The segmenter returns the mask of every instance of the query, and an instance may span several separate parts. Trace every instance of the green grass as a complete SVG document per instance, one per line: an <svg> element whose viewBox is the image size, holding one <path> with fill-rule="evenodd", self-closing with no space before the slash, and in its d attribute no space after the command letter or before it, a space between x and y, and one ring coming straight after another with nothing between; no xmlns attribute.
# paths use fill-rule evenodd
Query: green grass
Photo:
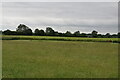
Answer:
<svg viewBox="0 0 120 80"><path fill-rule="evenodd" d="M75 37L62 37L48 36L16 36L10 35L12 36L8 35L10 36L4 35L2 37L3 40L50 40L54 41L52 40L59 41L78 41L91 42L109 42L120 43L120 39L116 38L89 38Z"/></svg>
<svg viewBox="0 0 120 80"><path fill-rule="evenodd" d="M0 79L2 79L2 41L0 39Z"/></svg>
<svg viewBox="0 0 120 80"><path fill-rule="evenodd" d="M3 78L117 78L118 76L118 44L116 43L108 43L88 42L68 41L41 41L23 40L3 40Z"/></svg>

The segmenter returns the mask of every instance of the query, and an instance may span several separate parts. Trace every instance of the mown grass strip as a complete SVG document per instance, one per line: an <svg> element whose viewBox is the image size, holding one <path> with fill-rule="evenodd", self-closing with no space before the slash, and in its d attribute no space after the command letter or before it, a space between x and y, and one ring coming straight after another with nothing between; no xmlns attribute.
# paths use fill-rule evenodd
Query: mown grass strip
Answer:
<svg viewBox="0 0 120 80"><path fill-rule="evenodd" d="M120 42L119 38L88 38L74 37L62 37L48 36L15 36L9 35L11 36L3 35L2 38L2 40L50 40L63 41L79 41L92 42L107 42L120 43Z"/></svg>

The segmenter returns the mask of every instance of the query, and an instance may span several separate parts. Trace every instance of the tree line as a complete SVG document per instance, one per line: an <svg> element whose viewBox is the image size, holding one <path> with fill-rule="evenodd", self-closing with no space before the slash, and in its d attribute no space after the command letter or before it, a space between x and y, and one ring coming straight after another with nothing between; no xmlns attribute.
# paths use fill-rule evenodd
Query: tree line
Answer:
<svg viewBox="0 0 120 80"><path fill-rule="evenodd" d="M64 32L66 33L61 33L52 29L51 27L47 27L45 31L41 29L42 30L37 29L36 28L34 32L32 32L32 29L31 29L27 26L23 24L21 24L17 27L16 31L6 30L5 31L1 31L3 35L29 35L44 36L54 36L69 37L84 37L99 38L120 38L120 32L116 33L118 34L112 34L112 35L109 33L104 34L106 35L100 34L98 34L98 32L94 30L90 33L89 34L85 33L80 33L80 31L75 31L77 32L72 33L69 31Z"/></svg>

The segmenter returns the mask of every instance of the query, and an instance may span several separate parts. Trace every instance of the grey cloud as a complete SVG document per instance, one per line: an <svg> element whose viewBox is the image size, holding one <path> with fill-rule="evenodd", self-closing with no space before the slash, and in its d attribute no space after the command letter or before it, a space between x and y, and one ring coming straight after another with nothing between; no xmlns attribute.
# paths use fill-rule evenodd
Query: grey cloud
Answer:
<svg viewBox="0 0 120 80"><path fill-rule="evenodd" d="M51 26L57 30L61 31L65 32L63 31L69 30L73 32L79 30L83 32L89 32L94 29L98 30L102 33L110 32L113 33L117 33L117 19L118 15L117 8L117 3L113 2L76 2L72 3L66 2L67 3L61 2L56 3L42 2L34 2L36 3L28 2L19 2L17 3L3 3L3 27L4 25L3 29L9 28L10 29L15 29L18 24L23 23L29 25L27 26L31 26L32 29L39 28L44 28L44 30L46 26Z"/></svg>

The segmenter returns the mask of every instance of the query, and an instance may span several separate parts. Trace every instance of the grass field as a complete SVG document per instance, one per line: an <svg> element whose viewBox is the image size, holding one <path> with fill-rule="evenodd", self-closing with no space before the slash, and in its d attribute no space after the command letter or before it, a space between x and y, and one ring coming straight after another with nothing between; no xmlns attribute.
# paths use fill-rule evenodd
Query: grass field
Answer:
<svg viewBox="0 0 120 80"><path fill-rule="evenodd" d="M48 36L20 36L16 35L18 36L11 35L7 36L9 35L3 35L2 38L4 40L50 40L54 41L52 40L57 41L55 40L60 41L78 41L91 42L107 42L120 43L120 39L116 38L90 38L76 37L62 37Z"/></svg>
<svg viewBox="0 0 120 80"><path fill-rule="evenodd" d="M118 76L118 43L112 43L100 42L102 43L94 42L89 42L69 41L54 41L34 40L3 40L3 78L117 78Z"/></svg>

